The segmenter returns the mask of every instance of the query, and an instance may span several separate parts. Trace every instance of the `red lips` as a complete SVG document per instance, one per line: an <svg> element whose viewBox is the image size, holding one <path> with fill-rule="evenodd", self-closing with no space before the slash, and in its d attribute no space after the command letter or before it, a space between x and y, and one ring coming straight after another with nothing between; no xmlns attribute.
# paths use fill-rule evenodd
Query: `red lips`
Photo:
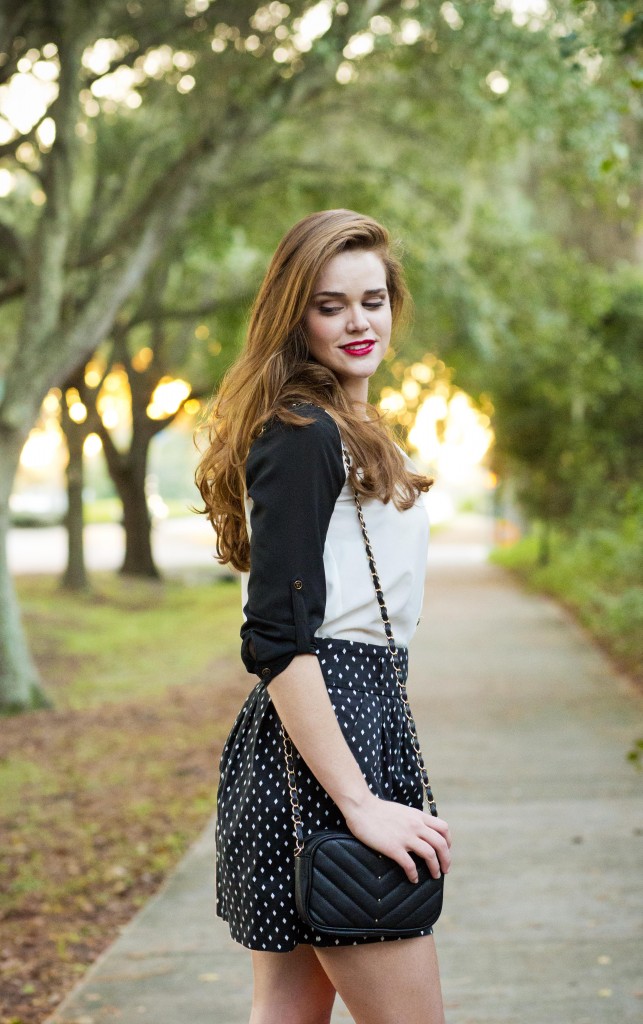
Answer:
<svg viewBox="0 0 643 1024"><path fill-rule="evenodd" d="M368 355L373 349L376 341L369 339L362 339L340 347L351 356L361 356Z"/></svg>

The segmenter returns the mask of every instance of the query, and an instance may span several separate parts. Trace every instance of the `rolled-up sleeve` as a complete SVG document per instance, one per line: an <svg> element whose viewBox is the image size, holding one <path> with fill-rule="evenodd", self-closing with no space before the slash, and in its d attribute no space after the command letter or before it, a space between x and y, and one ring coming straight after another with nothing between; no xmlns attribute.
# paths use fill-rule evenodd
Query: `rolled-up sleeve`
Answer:
<svg viewBox="0 0 643 1024"><path fill-rule="evenodd" d="M297 654L314 652L313 637L325 617L326 585L323 556L327 531L336 501L346 479L338 426L325 411L307 404L296 410L303 415L314 418L314 422L305 426L292 426L275 419L253 443L246 463L246 486L251 501L250 524L250 566L247 601L243 610L245 620L241 628L241 657L248 671L256 674L267 683L286 668Z"/></svg>

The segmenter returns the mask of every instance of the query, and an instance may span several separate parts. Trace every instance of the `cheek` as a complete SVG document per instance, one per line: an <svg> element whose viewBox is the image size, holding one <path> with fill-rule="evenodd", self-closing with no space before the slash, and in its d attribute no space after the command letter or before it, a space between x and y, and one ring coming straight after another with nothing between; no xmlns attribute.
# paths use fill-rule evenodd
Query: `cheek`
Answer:
<svg viewBox="0 0 643 1024"><path fill-rule="evenodd" d="M331 320L312 315L305 319L305 327L309 348L312 354L316 354L321 351L332 342L336 332L333 329L333 325Z"/></svg>
<svg viewBox="0 0 643 1024"><path fill-rule="evenodd" d="M392 315L390 306L383 311L383 315L380 324L380 330L381 336L389 341L392 330Z"/></svg>

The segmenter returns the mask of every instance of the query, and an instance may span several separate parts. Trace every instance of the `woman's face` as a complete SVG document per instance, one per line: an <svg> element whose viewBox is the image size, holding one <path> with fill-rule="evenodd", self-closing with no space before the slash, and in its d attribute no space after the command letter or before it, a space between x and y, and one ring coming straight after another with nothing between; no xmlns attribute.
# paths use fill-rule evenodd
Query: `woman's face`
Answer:
<svg viewBox="0 0 643 1024"><path fill-rule="evenodd" d="M385 267L380 257L371 250L355 249L338 254L325 266L314 285L312 298L304 318L304 324L310 355L319 363L334 371L343 387L354 400L367 401L368 380L378 367L389 345L392 324L390 300L386 283Z"/></svg>

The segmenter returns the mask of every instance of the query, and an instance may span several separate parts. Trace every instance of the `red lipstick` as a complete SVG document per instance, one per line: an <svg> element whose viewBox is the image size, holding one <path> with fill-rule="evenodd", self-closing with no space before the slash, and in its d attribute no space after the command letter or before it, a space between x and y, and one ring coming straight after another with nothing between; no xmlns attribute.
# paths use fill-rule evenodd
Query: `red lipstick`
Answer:
<svg viewBox="0 0 643 1024"><path fill-rule="evenodd" d="M375 340L365 339L355 341L340 347L348 354L352 356L357 357L368 355L373 349L375 344Z"/></svg>

